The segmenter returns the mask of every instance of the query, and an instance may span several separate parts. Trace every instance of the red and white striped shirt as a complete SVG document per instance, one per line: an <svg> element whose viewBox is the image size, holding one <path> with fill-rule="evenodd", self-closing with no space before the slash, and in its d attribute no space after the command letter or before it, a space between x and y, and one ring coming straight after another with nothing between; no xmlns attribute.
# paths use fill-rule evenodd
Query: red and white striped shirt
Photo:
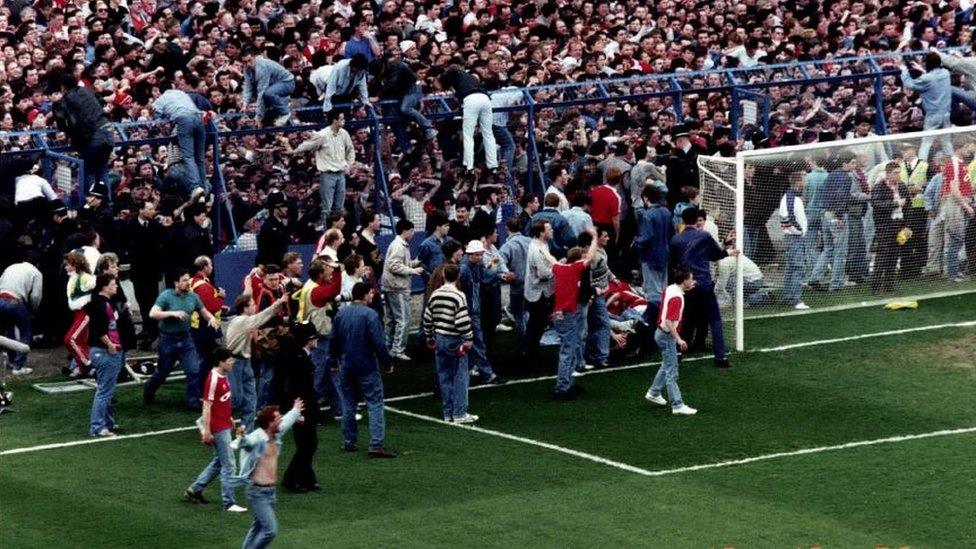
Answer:
<svg viewBox="0 0 976 549"><path fill-rule="evenodd" d="M233 427L232 412L231 390L227 376L220 374L216 369L212 369L208 375L204 387L204 401L212 402L210 421L211 433L216 433Z"/></svg>
<svg viewBox="0 0 976 549"><path fill-rule="evenodd" d="M678 284L673 284L666 287L662 295L661 307L659 313L657 324L658 327L663 329L663 321L675 321L679 330L683 319L683 311L685 303L684 292Z"/></svg>

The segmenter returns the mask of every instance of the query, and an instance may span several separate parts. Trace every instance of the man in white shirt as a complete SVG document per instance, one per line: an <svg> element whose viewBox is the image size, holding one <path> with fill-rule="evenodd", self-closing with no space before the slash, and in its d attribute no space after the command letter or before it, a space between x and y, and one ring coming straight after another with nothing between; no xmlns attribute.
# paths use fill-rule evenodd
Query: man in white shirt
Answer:
<svg viewBox="0 0 976 549"><path fill-rule="evenodd" d="M319 171L319 188L321 200L321 220L325 223L328 215L333 209L342 210L345 202L345 176L355 162L355 150L349 133L343 128L345 117L342 112L333 110L325 114L329 126L315 133L294 150L293 155L315 150L316 167Z"/></svg>

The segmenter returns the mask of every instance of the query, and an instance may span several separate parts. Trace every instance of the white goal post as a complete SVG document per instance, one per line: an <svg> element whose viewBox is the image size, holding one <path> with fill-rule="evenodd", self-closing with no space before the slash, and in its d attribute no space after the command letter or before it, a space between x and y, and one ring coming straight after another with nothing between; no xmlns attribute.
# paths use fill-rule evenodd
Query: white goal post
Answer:
<svg viewBox="0 0 976 549"><path fill-rule="evenodd" d="M734 229L741 259L722 260L715 269L716 292L726 320L735 321L735 350L745 350L745 320L833 311L976 292L976 283L968 277L976 274L976 221L964 214L961 202L974 203L957 185L976 181L976 127L957 127L933 131L849 139L838 141L739 152L735 158L698 156L700 204L708 213L708 228L718 239Z"/></svg>

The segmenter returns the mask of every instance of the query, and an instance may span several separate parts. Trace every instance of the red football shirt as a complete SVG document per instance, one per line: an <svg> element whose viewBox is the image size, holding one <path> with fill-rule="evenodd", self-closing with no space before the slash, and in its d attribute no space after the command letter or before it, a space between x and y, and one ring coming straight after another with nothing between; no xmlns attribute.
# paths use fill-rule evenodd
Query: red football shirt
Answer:
<svg viewBox="0 0 976 549"><path fill-rule="evenodd" d="M683 310L685 302L683 293L678 285L672 284L666 288L662 294L662 306L659 312L657 326L662 327L664 320L674 321L678 323L679 330L683 316Z"/></svg>
<svg viewBox="0 0 976 549"><path fill-rule="evenodd" d="M591 190L591 208L590 213L594 224L602 224L607 225L612 224L614 218L618 216L621 208L621 201L620 197L615 189L608 185L601 185Z"/></svg>
<svg viewBox="0 0 976 549"><path fill-rule="evenodd" d="M578 310L581 276L587 265L584 261L580 260L570 264L564 264L558 263L553 266L554 288L554 311L559 311L569 313L574 313Z"/></svg>
<svg viewBox="0 0 976 549"><path fill-rule="evenodd" d="M203 400L212 403L210 423L211 432L216 433L233 427L231 393L229 382L227 376L223 375L212 369L208 374L204 387Z"/></svg>

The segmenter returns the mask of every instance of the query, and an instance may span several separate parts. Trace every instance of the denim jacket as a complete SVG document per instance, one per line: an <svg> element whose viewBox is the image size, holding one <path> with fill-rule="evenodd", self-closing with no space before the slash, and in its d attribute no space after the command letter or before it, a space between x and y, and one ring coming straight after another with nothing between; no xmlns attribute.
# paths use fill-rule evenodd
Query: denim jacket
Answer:
<svg viewBox="0 0 976 549"><path fill-rule="evenodd" d="M240 473L236 478L242 484L249 482L252 474L260 459L264 454L270 439L266 431L258 428L242 438L240 449L239 469ZM300 412L295 407L283 416L274 442L280 447L284 436L293 426L300 416ZM315 405L314 402L308 405Z"/></svg>

